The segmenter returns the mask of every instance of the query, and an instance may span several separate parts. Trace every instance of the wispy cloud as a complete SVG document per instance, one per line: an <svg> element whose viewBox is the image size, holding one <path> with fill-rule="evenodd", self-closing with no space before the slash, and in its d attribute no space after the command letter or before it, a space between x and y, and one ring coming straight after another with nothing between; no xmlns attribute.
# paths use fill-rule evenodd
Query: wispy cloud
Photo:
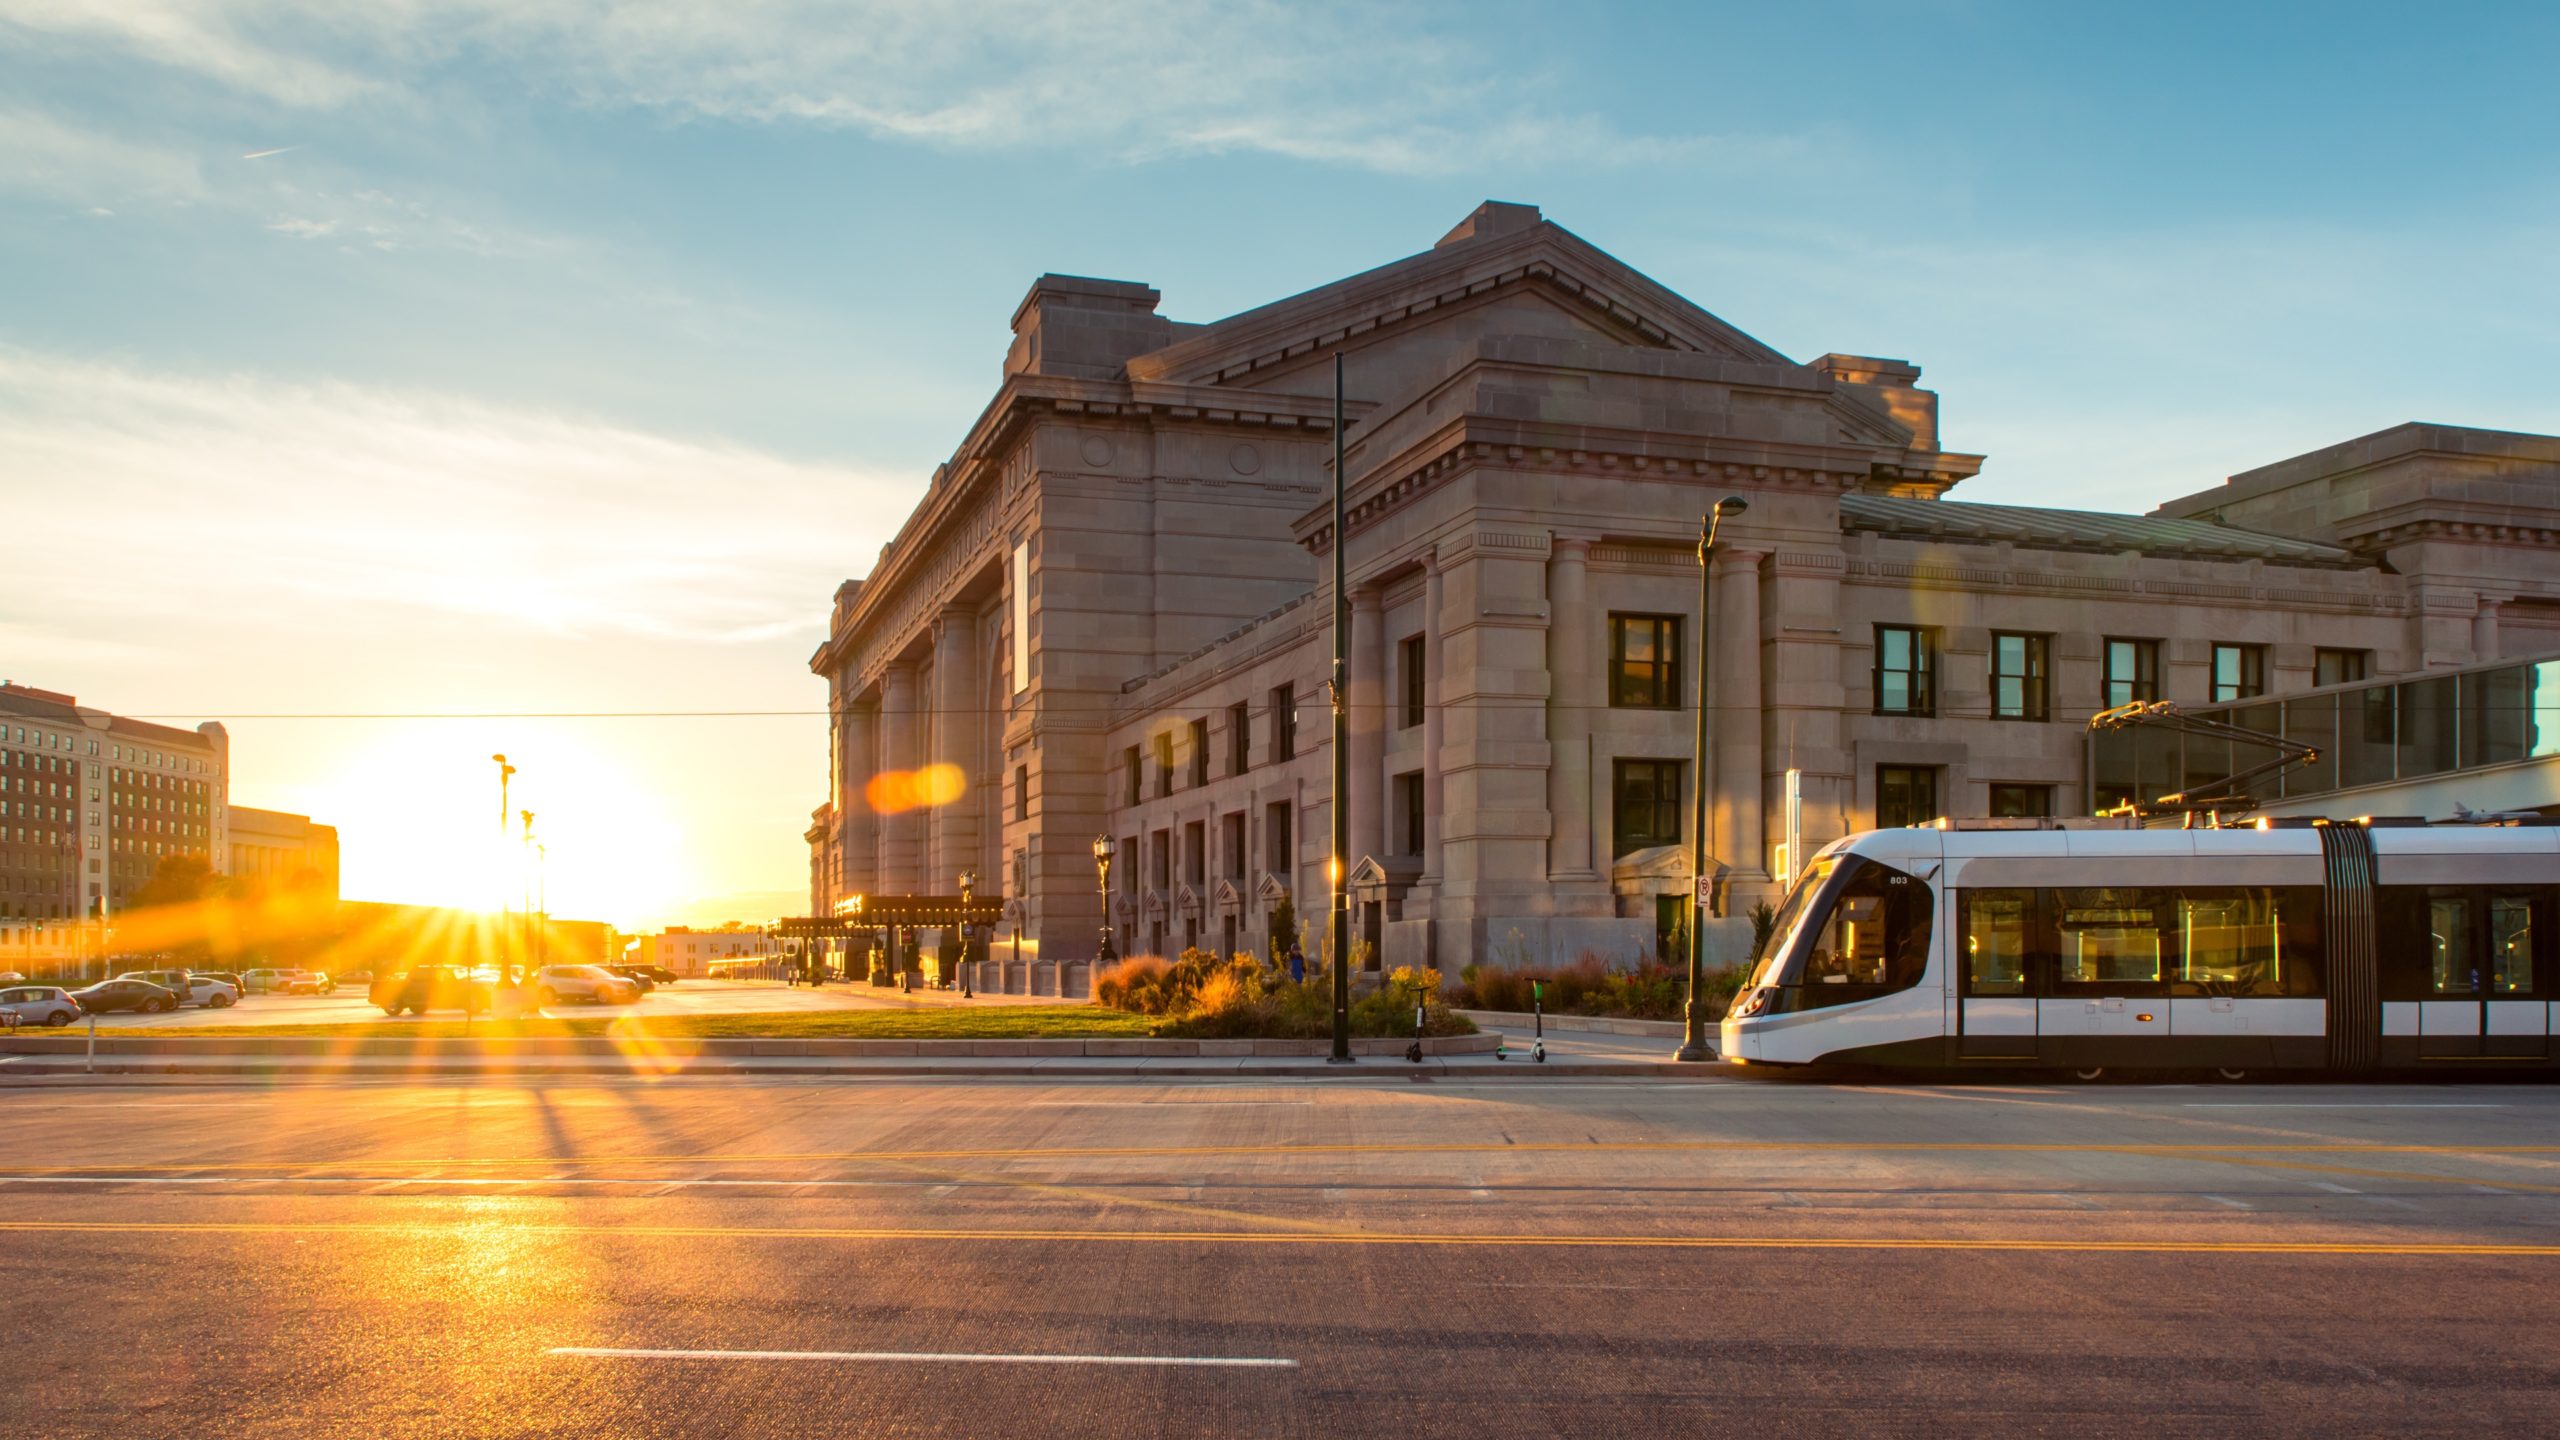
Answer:
<svg viewBox="0 0 2560 1440"><path fill-rule="evenodd" d="M397 616L573 636L624 635L700 644L753 643L804 629L848 562L873 550L909 500L904 483L738 447L470 400L346 385L162 373L0 348L0 473L9 475L14 522L48 541L19 558L11 586L22 596L92 591L98 557L112 557L118 584L96 601L146 618L195 613L210 604L287 633L371 628Z"/></svg>
<svg viewBox="0 0 2560 1440"><path fill-rule="evenodd" d="M460 57L481 61L529 89L556 90L594 107L637 107L712 120L840 128L960 149L1088 149L1116 159L1250 151L1406 174L1544 165L1625 165L1688 161L1757 163L1794 145L1782 135L1631 135L1565 95L1552 77L1501 67L1467 32L1480 18L1467 10L1434 17L1395 3L1199 4L1194 0L992 0L962 5L920 0L746 0L710 6L673 0L426 0L352 7L332 0L135 0L99 7L54 0L0 0L0 35L13 26L26 45L117 49L287 107L316 110L398 93Z"/></svg>

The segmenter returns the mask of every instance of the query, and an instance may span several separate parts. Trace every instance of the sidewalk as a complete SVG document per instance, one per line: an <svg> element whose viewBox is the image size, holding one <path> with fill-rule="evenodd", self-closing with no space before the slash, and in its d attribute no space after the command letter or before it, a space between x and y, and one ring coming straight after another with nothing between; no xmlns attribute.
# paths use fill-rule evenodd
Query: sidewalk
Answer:
<svg viewBox="0 0 2560 1440"><path fill-rule="evenodd" d="M932 1054L934 1042L918 1042L916 1055L765 1055L730 1053L523 1056L217 1053L200 1055L100 1054L93 1063L80 1053L0 1055L0 1084L115 1076L190 1078L254 1078L275 1081L509 1079L524 1077L639 1079L805 1076L869 1079L984 1077L1041 1080L1166 1077L1247 1079L1422 1080L1522 1080L1592 1078L1705 1080L1729 1077L1736 1067L1673 1063L1661 1045L1611 1036L1549 1037L1545 1063L1528 1059L1526 1031L1504 1028L1513 1048L1508 1060L1489 1054L1428 1056L1417 1065L1398 1055L1368 1055L1347 1066L1333 1066L1320 1057L1219 1055L1141 1056L988 1055L964 1053L969 1042L949 1042L954 1049Z"/></svg>

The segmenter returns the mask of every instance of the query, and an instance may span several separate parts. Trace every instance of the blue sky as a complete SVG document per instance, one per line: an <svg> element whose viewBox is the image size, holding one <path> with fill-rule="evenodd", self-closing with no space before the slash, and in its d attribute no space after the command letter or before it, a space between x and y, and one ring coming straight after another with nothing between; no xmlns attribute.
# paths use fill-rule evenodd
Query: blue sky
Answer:
<svg viewBox="0 0 2560 1440"><path fill-rule="evenodd" d="M1915 359L1942 394L1946 442L1990 457L1959 497L2138 510L2245 468L2408 419L2560 431L2559 7L1547 6L649 3L0 0L0 479L13 525L44 539L0 583L0 672L128 711L233 717L276 712L816 708L805 662L836 579L860 572L994 387L1013 305L1044 269L1153 282L1175 318L1207 320L1421 249L1482 198L1522 200L1798 359L1835 349ZM555 908L634 922L780 909L802 882L801 823L825 781L818 720L235 723L235 800L315 810L346 825L351 894L456 899L438 864L491 747L534 752L526 780L555 818Z"/></svg>

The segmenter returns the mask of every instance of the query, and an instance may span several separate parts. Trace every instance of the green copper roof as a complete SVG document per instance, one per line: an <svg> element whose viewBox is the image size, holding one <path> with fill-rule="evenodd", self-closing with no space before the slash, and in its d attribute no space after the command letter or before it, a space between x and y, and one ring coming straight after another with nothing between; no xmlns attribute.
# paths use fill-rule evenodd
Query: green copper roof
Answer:
<svg viewBox="0 0 2560 1440"><path fill-rule="evenodd" d="M2257 559L2293 565L2332 568L2366 568L2369 563L2342 547L2193 520L2032 507L1852 494L1841 497L1843 529L1978 543L2008 542L2033 548L2113 553L2127 550L2170 557L2221 560Z"/></svg>

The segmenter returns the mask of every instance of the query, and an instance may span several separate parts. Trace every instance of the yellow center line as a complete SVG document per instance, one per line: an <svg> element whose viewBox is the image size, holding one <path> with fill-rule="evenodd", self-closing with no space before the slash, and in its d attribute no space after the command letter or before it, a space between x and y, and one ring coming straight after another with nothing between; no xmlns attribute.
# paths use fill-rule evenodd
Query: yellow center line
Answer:
<svg viewBox="0 0 2560 1440"><path fill-rule="evenodd" d="M1510 1235L1347 1231L1273 1232L1023 1229L654 1226L529 1223L505 1225L509 1233L526 1237L978 1243L1004 1241L1288 1246L1360 1246L1718 1250L1979 1251L2039 1253L2560 1258L2560 1245L2478 1243L2038 1239L2034 1238L1568 1235ZM361 1235L450 1239L479 1245L487 1239L485 1226L458 1228L443 1222L340 1223L63 1221L0 1221L0 1232L64 1234Z"/></svg>
<svg viewBox="0 0 2560 1440"><path fill-rule="evenodd" d="M877 1151L526 1156L362 1157L354 1159L217 1162L174 1160L152 1163L0 1167L0 1175L82 1175L160 1172L262 1172L379 1167L524 1167L821 1162L892 1163L973 1160L1123 1159L1270 1156L1607 1153L1789 1154L1793 1153L2106 1154L2161 1157L2273 1154L2519 1156L2560 1155L2560 1145L2301 1143L2175 1143L1892 1141L1718 1141L1341 1143L1124 1147L989 1148Z"/></svg>

